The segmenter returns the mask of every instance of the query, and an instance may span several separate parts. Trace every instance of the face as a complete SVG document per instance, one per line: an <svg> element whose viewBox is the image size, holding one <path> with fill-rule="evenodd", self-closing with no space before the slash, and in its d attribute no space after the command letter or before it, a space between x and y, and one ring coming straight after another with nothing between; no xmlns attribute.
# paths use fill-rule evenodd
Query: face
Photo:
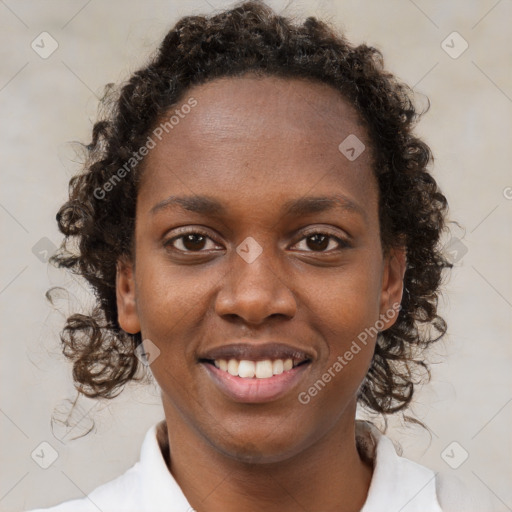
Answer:
<svg viewBox="0 0 512 512"><path fill-rule="evenodd" d="M378 190L371 166L371 144L355 110L329 85L304 80L246 76L242 78L222 78L191 88L182 102L167 117L192 98L198 103L163 134L147 155L137 199L134 262L120 260L117 279L119 325L130 334L140 332L150 353L155 345L160 352L150 367L161 388L166 418L219 452L246 461L279 461L298 454L354 419L357 393L370 365L375 343L375 327L386 330L395 320L393 305L400 302L405 262L403 250L383 251L380 240L378 210ZM366 147L356 159L349 147L342 152L338 146L349 136L356 136Z"/></svg>

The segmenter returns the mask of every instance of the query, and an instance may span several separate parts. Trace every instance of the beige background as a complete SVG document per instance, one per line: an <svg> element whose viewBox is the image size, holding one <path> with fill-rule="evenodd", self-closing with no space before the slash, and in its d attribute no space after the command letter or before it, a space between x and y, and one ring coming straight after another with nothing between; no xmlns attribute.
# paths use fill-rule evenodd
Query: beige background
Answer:
<svg viewBox="0 0 512 512"><path fill-rule="evenodd" d="M49 505L84 494L121 473L137 460L142 439L148 427L163 416L155 386L131 386L117 399L105 405L82 399L80 425L75 431L59 430L55 437L49 427L52 410L73 393L69 368L60 354L58 332L64 317L48 305L43 296L49 285L62 284L69 287L74 302L87 303L87 294L78 283L50 268L33 254L61 241L53 217L66 196L67 182L75 168L72 141L88 142L103 84L122 79L144 62L171 25L183 14L208 13L231 3L220 0L197 1L7 0L0 2L0 43L1 181L0 194L1 258L0 292L2 344L0 402L1 455L0 510L11 511ZM432 441L422 429L404 427L393 421L391 437L402 444L405 455L435 470L451 472L468 481L472 487L491 490L497 510L512 510L511 418L512 414L512 350L510 341L512 301L511 243L512 191L510 134L512 130L512 4L511 0L453 1L293 1L284 12L300 15L313 14L331 19L354 42L366 42L382 49L389 68L433 103L417 130L431 146L436 157L435 175L449 199L452 215L466 229L453 231L467 250L452 273L442 306L449 323L449 337L435 348L432 383L418 393L414 411L432 430ZM45 60L31 48L31 42L43 31L50 33L60 47ZM59 456L48 469L41 469L30 456L42 441L50 444ZM455 30L470 44L467 50L455 60L440 45ZM457 441L452 460L467 451L470 457L457 469L451 469L440 455L451 442ZM90 425L94 417L96 432L73 442L69 440L77 431ZM462 48L463 40L451 37L452 53ZM278 10L285 8L286 1L269 2ZM64 296L60 307L67 308Z"/></svg>

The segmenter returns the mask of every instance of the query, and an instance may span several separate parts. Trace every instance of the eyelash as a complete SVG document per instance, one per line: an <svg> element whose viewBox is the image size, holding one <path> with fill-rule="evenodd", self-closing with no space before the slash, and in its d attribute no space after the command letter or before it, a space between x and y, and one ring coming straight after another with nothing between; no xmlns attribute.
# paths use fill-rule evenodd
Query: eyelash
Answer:
<svg viewBox="0 0 512 512"><path fill-rule="evenodd" d="M297 243L305 239L314 235L327 235L328 238L337 242L339 247L337 249L325 251L314 251L310 250L305 252L321 254L325 254L351 247L349 242L324 230L312 230L304 233L302 237ZM172 246L174 241L182 239L186 236L191 234L195 234L203 236L213 241L209 235L203 231L197 228L193 230L185 231L178 235L164 242L164 246L176 251L183 253L199 253L208 251L202 250L194 251L178 249Z"/></svg>

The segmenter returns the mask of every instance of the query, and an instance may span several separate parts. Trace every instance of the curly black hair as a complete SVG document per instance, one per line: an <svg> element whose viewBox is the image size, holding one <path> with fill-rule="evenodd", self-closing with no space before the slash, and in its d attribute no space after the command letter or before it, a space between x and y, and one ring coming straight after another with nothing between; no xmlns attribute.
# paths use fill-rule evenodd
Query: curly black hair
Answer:
<svg viewBox="0 0 512 512"><path fill-rule="evenodd" d="M107 112L95 123L83 170L70 180L69 199L57 213L58 226L65 237L52 262L84 277L95 292L96 304L90 314L74 314L68 318L61 335L64 353L73 363L73 376L78 392L93 398L111 398L119 394L129 381L138 379L141 364L135 354L142 335L125 333L118 324L116 300L116 264L121 257L132 257L136 199L143 158L119 178L119 172L146 142L149 134L182 99L190 87L220 77L238 77L248 73L287 78L308 79L331 85L356 109L368 132L373 154L373 168L379 187L379 218L383 250L398 245L407 247L407 266L404 279L405 292L396 324L379 334L371 366L359 392L359 403L379 414L389 414L406 408L411 401L416 381L414 369L421 367L429 373L423 354L426 348L446 333L446 322L436 313L443 269L451 266L441 252L440 238L446 224L447 201L427 168L432 159L430 148L412 132L421 114L413 103L413 91L384 68L381 51L364 44L354 46L326 22L309 17L301 24L279 15L262 2L248 1L215 15L182 17L168 33L152 60L119 87L109 84L101 105ZM106 195L104 184L117 180Z"/></svg>

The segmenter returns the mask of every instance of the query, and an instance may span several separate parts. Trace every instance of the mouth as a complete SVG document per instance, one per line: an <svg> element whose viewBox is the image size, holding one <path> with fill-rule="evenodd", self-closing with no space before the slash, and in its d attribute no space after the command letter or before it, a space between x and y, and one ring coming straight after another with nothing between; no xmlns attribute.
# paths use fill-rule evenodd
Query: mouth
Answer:
<svg viewBox="0 0 512 512"><path fill-rule="evenodd" d="M303 351L286 345L276 344L255 345L243 344L233 344L215 349L200 357L198 361L206 370L212 381L221 392L235 402L258 403L276 400L291 391L297 384L311 364L313 356Z"/></svg>
<svg viewBox="0 0 512 512"><path fill-rule="evenodd" d="M224 372L236 377L247 379L267 379L281 374L286 371L289 371L301 365L307 364L311 361L307 359L301 360L289 358L285 359L267 359L258 361L254 361L246 359L239 360L235 359L214 359L216 360L200 359L199 362L212 365Z"/></svg>

